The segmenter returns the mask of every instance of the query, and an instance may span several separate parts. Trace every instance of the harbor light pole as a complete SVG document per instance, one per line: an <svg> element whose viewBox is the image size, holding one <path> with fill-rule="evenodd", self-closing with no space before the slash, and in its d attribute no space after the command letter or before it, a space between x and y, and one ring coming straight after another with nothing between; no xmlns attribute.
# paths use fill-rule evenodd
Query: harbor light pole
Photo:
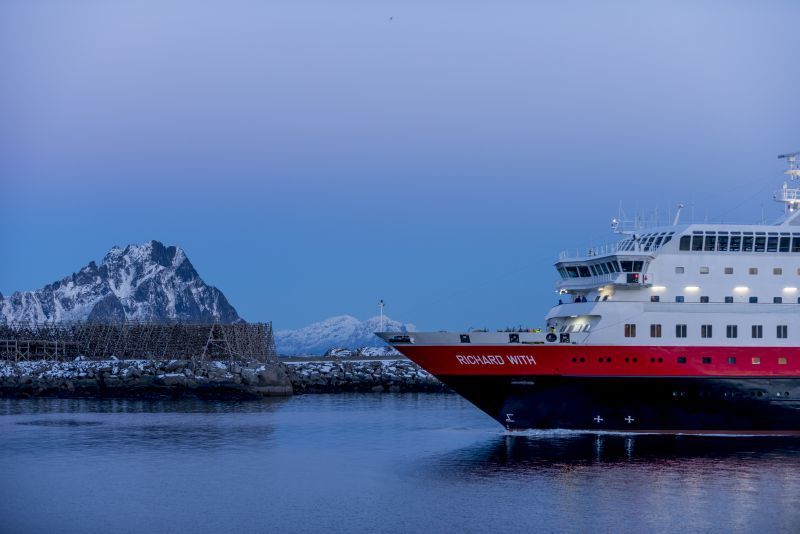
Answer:
<svg viewBox="0 0 800 534"><path fill-rule="evenodd" d="M383 312L385 304L383 299L382 298L379 302L380 316L380 332L384 331L384 318L383 320L384 315Z"/></svg>

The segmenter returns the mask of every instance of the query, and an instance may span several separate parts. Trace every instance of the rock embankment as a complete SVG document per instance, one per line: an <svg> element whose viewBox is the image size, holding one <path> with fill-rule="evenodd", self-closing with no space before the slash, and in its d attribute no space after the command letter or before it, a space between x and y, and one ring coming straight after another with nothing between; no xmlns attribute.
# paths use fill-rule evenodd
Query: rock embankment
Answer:
<svg viewBox="0 0 800 534"><path fill-rule="evenodd" d="M69 362L38 361L32 362L0 362L0 395L15 397L41 396L84 397L146 397L255 398L266 396L283 396L292 394L292 386L285 368L282 364L267 364L255 362L244 364L214 361L195 363L184 360L163 361L159 360L119 360L97 361L76 360Z"/></svg>
<svg viewBox="0 0 800 534"><path fill-rule="evenodd" d="M440 392L451 391L443 383L409 360L399 359L395 360L365 360L289 362L285 364L295 393L371 392Z"/></svg>

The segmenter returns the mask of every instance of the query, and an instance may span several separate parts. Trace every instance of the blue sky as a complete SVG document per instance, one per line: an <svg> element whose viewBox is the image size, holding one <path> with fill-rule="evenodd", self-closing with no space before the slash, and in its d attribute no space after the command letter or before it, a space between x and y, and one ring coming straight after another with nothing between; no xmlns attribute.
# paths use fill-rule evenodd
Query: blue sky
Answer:
<svg viewBox="0 0 800 534"><path fill-rule="evenodd" d="M389 316L432 329L538 324L555 299L553 263L560 250L610 241L609 224L621 201L628 212L672 209L683 201L696 220L755 221L780 210L769 198L782 181L777 153L800 149L798 110L798 2L626 2L216 1L3 1L0 12L0 293L33 289L71 273L114 246L156 239L183 247L205 280L221 288L245 319L274 321L278 328L293 328L337 314L375 315L379 298L385 299Z"/></svg>

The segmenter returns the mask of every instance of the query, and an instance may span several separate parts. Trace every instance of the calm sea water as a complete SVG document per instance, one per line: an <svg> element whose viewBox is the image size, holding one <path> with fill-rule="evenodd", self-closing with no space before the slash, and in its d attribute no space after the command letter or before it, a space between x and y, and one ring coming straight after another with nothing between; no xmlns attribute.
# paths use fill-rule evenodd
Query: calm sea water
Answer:
<svg viewBox="0 0 800 534"><path fill-rule="evenodd" d="M800 532L800 439L776 438L600 435L557 432L506 435L499 426L456 395L402 394L397 395L311 395L273 401L238 403L34 399L0 401L0 531L4 533L51 532L384 532L679 531Z"/></svg>

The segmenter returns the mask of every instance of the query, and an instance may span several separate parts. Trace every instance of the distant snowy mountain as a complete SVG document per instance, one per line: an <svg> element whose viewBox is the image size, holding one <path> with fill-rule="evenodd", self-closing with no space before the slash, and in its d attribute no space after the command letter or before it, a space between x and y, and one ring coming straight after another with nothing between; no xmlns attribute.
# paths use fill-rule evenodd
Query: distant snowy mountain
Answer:
<svg viewBox="0 0 800 534"><path fill-rule="evenodd" d="M297 330L284 330L275 332L275 341L278 354L287 356L296 355L321 355L333 348L356 349L366 347L377 347L386 345L373 333L380 330L380 317L375 317L362 321L349 315L340 315L305 327ZM411 332L417 330L413 324L396 321L384 316L384 331Z"/></svg>
<svg viewBox="0 0 800 534"><path fill-rule="evenodd" d="M34 291L17 292L7 297L0 296L0 323L93 320L168 320L238 322L242 320L218 288L207 285L199 276L182 249L174 246L166 247L158 241L151 241L142 245L129 245L124 248L115 247L110 250L99 266L93 261L76 273L61 280Z"/></svg>

